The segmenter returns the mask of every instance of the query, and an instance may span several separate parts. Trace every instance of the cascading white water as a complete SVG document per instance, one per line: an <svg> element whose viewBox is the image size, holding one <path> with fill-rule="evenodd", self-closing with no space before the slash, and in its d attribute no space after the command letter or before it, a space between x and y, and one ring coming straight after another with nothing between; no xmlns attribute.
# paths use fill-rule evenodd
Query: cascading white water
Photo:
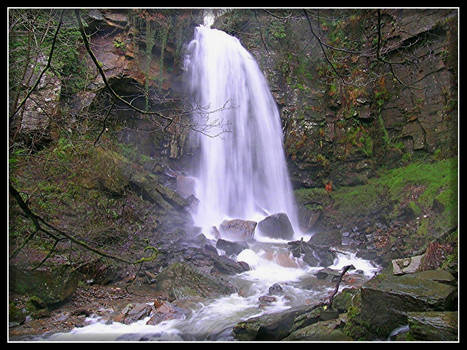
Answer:
<svg viewBox="0 0 467 350"><path fill-rule="evenodd" d="M268 214L285 212L290 219L296 235L300 233L282 146L282 132L278 110L270 92L266 81L254 59L241 45L237 39L219 30L210 28L214 17L206 16L204 25L196 27L194 40L190 42L185 63L194 104L201 109L195 115L198 129L210 135L197 134L202 150L196 193L200 203L194 219L208 237L212 226L218 224L227 218L234 218L258 220ZM146 324L150 316L129 325L117 322L110 323L98 317L87 318L88 325L74 329L68 333L56 333L44 339L49 341L130 340L163 340L167 341L198 340L233 340L232 329L239 321L267 313L271 313L306 304L310 300L317 300L328 295L334 286L314 284L313 290L309 288L309 278L317 280L313 275L321 268L306 266L302 260L291 256L285 243L257 242L237 255L236 260L248 263L250 270L231 277L230 282L242 292L202 301L185 319L166 320L154 326ZM359 258L355 254L339 253L331 268L340 269L345 265L352 264L370 278L379 269L367 261ZM284 291L274 302L260 307L259 298L268 294L270 287L275 283L280 283Z"/></svg>
<svg viewBox="0 0 467 350"><path fill-rule="evenodd" d="M198 136L201 147L201 157L197 177L196 195L200 202L198 209L194 216L195 223L204 229L204 233L209 235L211 226L220 224L226 218L258 220L270 214L285 212L288 216L296 233L300 232L282 144L283 139L280 118L277 106L271 94L266 80L252 55L243 47L238 39L220 30L210 28L213 18L205 17L205 24L196 27L194 39L188 46L185 67L188 77L190 93L197 111L194 115L195 122L206 131Z"/></svg>

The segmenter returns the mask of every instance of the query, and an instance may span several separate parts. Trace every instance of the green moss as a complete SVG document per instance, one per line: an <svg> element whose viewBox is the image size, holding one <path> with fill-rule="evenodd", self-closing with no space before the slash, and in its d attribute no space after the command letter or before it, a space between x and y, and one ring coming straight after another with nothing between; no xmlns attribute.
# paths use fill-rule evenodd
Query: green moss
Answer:
<svg viewBox="0 0 467 350"><path fill-rule="evenodd" d="M437 197L440 190L445 190L457 192L457 157L432 163L424 162L415 162L403 167L393 169L381 172L378 177L370 181L369 185L376 184L386 185L390 190L393 199L398 199L403 193L407 185L412 185L425 186L425 189L418 199L419 203L422 207L428 207L432 205L433 199Z"/></svg>
<svg viewBox="0 0 467 350"><path fill-rule="evenodd" d="M298 202L303 203L318 201L322 198L328 195L327 194L327 193L324 188L303 188L295 190L295 195Z"/></svg>
<svg viewBox="0 0 467 350"><path fill-rule="evenodd" d="M429 220L424 218L420 221L416 234L419 236L424 237L422 236L427 236L429 228Z"/></svg>
<svg viewBox="0 0 467 350"><path fill-rule="evenodd" d="M23 313L17 306L14 302L9 302L9 312L8 314L9 318L9 322L16 322L21 323L25 320L25 316Z"/></svg>
<svg viewBox="0 0 467 350"><path fill-rule="evenodd" d="M347 320L343 329L343 333L355 340L369 340L370 331L369 333L370 325L363 321L360 316L361 310L361 294L360 289L352 298L351 304L347 310Z"/></svg>
<svg viewBox="0 0 467 350"><path fill-rule="evenodd" d="M408 204L408 205L411 209L413 211L414 215L419 216L421 214L421 210L419 206L413 201L410 201Z"/></svg>
<svg viewBox="0 0 467 350"><path fill-rule="evenodd" d="M390 204L389 199L387 186L378 184L369 185L364 185L348 187L341 187L340 189L336 189L333 193L333 197L335 200L336 206L344 216L352 216L357 215L361 216L370 215L374 212L378 211L378 208L384 207Z"/></svg>

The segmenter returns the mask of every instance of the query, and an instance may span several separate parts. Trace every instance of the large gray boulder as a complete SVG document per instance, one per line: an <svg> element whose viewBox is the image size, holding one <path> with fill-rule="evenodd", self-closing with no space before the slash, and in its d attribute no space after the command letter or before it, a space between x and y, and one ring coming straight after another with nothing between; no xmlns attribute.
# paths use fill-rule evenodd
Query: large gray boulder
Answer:
<svg viewBox="0 0 467 350"><path fill-rule="evenodd" d="M222 239L218 239L216 243L216 248L221 249L229 256L235 256L239 254L242 251L249 248L248 244L245 242L232 242Z"/></svg>
<svg viewBox="0 0 467 350"><path fill-rule="evenodd" d="M9 287L11 291L19 294L37 297L44 302L47 306L51 306L59 304L70 298L78 286L79 276L70 266L64 265L49 271L39 270L29 271L10 266L9 271Z"/></svg>
<svg viewBox="0 0 467 350"><path fill-rule="evenodd" d="M458 341L458 311L446 311L442 312L430 311L428 312L409 312L408 315L409 333L412 338L416 340L427 341Z"/></svg>
<svg viewBox="0 0 467 350"><path fill-rule="evenodd" d="M254 236L255 229L257 225L257 222L253 221L239 219L235 219L231 220L224 220L221 224L219 228L220 237L232 241L244 241L253 240Z"/></svg>
<svg viewBox="0 0 467 350"><path fill-rule="evenodd" d="M278 213L269 216L264 219L258 223L258 228L261 232L264 235L271 238L280 239L291 240L294 236L294 232L290 221L286 213Z"/></svg>
<svg viewBox="0 0 467 350"><path fill-rule="evenodd" d="M152 286L158 295L171 301L179 299L189 299L199 297L204 298L209 297L218 297L224 295L228 295L236 292L236 288L232 286L229 282L219 277L214 277L206 273L204 273L193 267L189 263L179 262L171 265L158 274Z"/></svg>
<svg viewBox="0 0 467 350"><path fill-rule="evenodd" d="M396 275L388 274L380 275L365 283L361 289L361 295L359 315L359 323L368 324L372 331L379 336L387 337L392 330L400 326L408 324L408 312L443 311L454 311L457 306L457 287L437 281L441 278L446 281L445 273L441 276L435 271L429 272L425 271L416 273L401 275Z"/></svg>
<svg viewBox="0 0 467 350"><path fill-rule="evenodd" d="M255 317L239 322L233 329L233 335L236 340L253 341L271 341L284 340L293 333L298 337L297 331L315 323L322 321L327 321L337 319L339 315L337 311L320 303L316 303L318 304L301 306L279 312L267 314Z"/></svg>
<svg viewBox="0 0 467 350"><path fill-rule="evenodd" d="M415 256L407 258L396 259L392 260L393 272L394 275L400 275L409 273L413 273L421 271L421 263L423 259L424 255L417 255L419 256Z"/></svg>
<svg viewBox="0 0 467 350"><path fill-rule="evenodd" d="M301 240L294 241L288 242L288 248L294 257L298 258L302 258L304 262L310 266L321 266L326 267L332 265L336 257L336 253L328 246L320 246Z"/></svg>

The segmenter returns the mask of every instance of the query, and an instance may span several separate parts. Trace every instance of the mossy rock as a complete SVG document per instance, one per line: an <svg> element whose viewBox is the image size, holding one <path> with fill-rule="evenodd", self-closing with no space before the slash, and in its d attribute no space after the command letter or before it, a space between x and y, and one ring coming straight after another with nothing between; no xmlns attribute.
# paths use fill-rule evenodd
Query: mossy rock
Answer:
<svg viewBox="0 0 467 350"><path fill-rule="evenodd" d="M457 288L453 286L438 282L433 279L433 275L425 272L398 276L390 275L390 274L374 278L366 283L361 289L361 299L358 312L358 318L361 324L367 326L370 331L379 336L387 337L392 330L402 325L407 324L407 312L438 311L452 310L456 307L457 293Z"/></svg>
<svg viewBox="0 0 467 350"><path fill-rule="evenodd" d="M429 312L412 312L408 313L409 335L413 340L430 341L458 341L458 311L439 312L431 311Z"/></svg>
<svg viewBox="0 0 467 350"><path fill-rule="evenodd" d="M10 291L36 298L35 301L41 300L36 305L43 305L52 306L63 302L71 296L77 288L79 278L77 273L73 271L67 266L62 266L51 271L39 271L41 270L30 271L20 270L14 266L10 266L9 273L9 281Z"/></svg>
<svg viewBox="0 0 467 350"><path fill-rule="evenodd" d="M247 320L240 322L234 327L233 332L234 338L237 340L259 341L257 340L268 341L287 340L286 338L293 333L315 323L324 321L335 320L339 317L337 310L330 308L323 304L316 304L314 305L301 306L279 312L253 317Z"/></svg>
<svg viewBox="0 0 467 350"><path fill-rule="evenodd" d="M171 265L157 275L152 286L156 292L160 293L169 299L169 301L188 299L196 297L208 298L231 294L236 292L235 288L227 282L196 270L186 263L179 262Z"/></svg>
<svg viewBox="0 0 467 350"><path fill-rule="evenodd" d="M9 319L9 323L12 324L20 324L24 322L25 320L26 315L20 310L14 302L10 302L9 305L9 314L8 312Z"/></svg>
<svg viewBox="0 0 467 350"><path fill-rule="evenodd" d="M281 340L290 334L294 326L295 317L303 312L303 310L292 309L282 312L267 314L251 318L245 321L240 322L233 328L233 335L236 340L251 341L263 340L272 341Z"/></svg>
<svg viewBox="0 0 467 350"><path fill-rule="evenodd" d="M134 190L142 195L144 199L156 204L166 210L173 210L171 209L182 210L188 206L188 201L167 187L160 185L156 176L147 172L141 171L137 172L136 171L125 171L126 176L130 179L130 183Z"/></svg>
<svg viewBox="0 0 467 350"><path fill-rule="evenodd" d="M325 321L320 321L303 328L301 328L291 333L291 334L282 340L286 341L348 341L353 339L345 334L340 328L343 322L339 319L332 319Z"/></svg>
<svg viewBox="0 0 467 350"><path fill-rule="evenodd" d="M349 308L352 304L352 299L356 294L359 290L355 288L345 288L334 297L333 300L332 306L340 312L347 312Z"/></svg>
<svg viewBox="0 0 467 350"><path fill-rule="evenodd" d="M29 314L34 318L37 319L50 316L50 311L47 306L45 302L38 297L34 295L29 298L29 299L26 304L26 309Z"/></svg>

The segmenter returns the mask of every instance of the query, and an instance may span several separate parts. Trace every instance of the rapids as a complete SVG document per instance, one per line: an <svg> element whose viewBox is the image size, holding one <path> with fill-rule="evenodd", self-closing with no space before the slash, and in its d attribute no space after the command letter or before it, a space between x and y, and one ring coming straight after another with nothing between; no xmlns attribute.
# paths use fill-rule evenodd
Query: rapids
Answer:
<svg viewBox="0 0 467 350"><path fill-rule="evenodd" d="M196 111L193 117L199 127L203 125L203 132L196 135L201 151L199 166L192 175L196 178L196 196L199 200L198 209L192 213L195 224L202 228L204 234L215 243L214 237L210 236L211 227L219 225L225 219L234 218L258 221L270 214L282 212L287 214L294 229L296 240L308 235L300 231L282 143L282 131L279 113L265 78L251 54L242 46L238 39L222 31L210 27L214 18L207 16L204 25L200 25L195 29L194 38L188 45L184 67L186 71L188 89ZM185 319L165 321L156 325L145 325L149 317L129 325L116 322L109 323L97 317L89 317L87 326L73 329L70 333L55 333L43 340L53 341L104 340L126 341L131 340L148 341L233 340L231 330L238 322L262 314L282 311L292 307L311 303L327 297L334 286L329 284L310 288L310 280L321 267L310 267L299 258L294 258L288 250L286 241L266 238L256 231L254 241L236 257L237 261L243 261L249 264L250 270L233 276L231 282L237 287L238 292L215 299L206 300L198 304ZM340 269L345 265L352 264L369 278L377 271L376 267L350 253L339 253L331 268ZM268 289L278 282L285 293L277 296L275 301L260 306L259 298L268 294Z"/></svg>

